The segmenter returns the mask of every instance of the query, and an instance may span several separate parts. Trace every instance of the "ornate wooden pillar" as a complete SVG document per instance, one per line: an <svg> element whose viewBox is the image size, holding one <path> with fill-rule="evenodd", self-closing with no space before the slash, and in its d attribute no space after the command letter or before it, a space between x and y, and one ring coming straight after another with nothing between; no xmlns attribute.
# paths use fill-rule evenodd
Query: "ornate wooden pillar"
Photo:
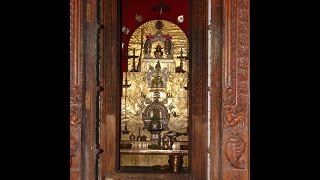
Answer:
<svg viewBox="0 0 320 180"><path fill-rule="evenodd" d="M249 130L250 126L249 119L249 37L249 0L213 0L212 7L212 15L213 27L217 30L213 35L212 42L213 52L212 56L213 66L212 95L213 108L211 109L212 115L211 131L215 131L211 133L211 147L210 152L212 161L211 168L211 179L238 180L242 180L249 179ZM220 49L218 44L222 42L222 48ZM218 35L220 30L222 36ZM222 57L222 61L218 60Z"/></svg>
<svg viewBox="0 0 320 180"><path fill-rule="evenodd" d="M190 140L191 154L190 158L191 160L191 170L193 174L193 179L204 179L207 175L207 163L208 165L207 156L208 152L207 149L208 139L207 141L208 131L208 117L207 113L208 95L208 69L207 71L208 65L207 54L208 50L207 41L208 25L207 21L208 15L207 17L208 1L206 0L192 0L191 4L192 8L191 23L191 40L190 44L191 50L191 84L190 93L191 97L190 108L191 121L190 125L191 131L192 136Z"/></svg>
<svg viewBox="0 0 320 180"><path fill-rule="evenodd" d="M70 178L73 180L80 180L81 172L81 130L82 126L83 98L83 62L80 57L81 51L81 32L80 27L81 23L81 5L80 0L70 0Z"/></svg>
<svg viewBox="0 0 320 180"><path fill-rule="evenodd" d="M71 98L70 101L70 148L71 155L70 159L71 163L70 172L70 180L81 180L94 179L96 170L95 165L97 151L96 144L96 133L97 107L96 103L97 83L96 79L97 73L97 23L96 12L97 1L93 0L70 0L70 89Z"/></svg>

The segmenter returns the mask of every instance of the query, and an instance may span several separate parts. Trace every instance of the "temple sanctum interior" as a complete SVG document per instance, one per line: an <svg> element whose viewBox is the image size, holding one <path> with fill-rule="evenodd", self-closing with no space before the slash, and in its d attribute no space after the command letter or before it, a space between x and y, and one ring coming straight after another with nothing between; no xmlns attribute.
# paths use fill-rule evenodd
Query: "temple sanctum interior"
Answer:
<svg viewBox="0 0 320 180"><path fill-rule="evenodd" d="M249 180L249 142L249 79L249 0L100 0L94 1L70 0L70 169L70 180L152 179L209 179L213 180L228 179Z"/></svg>
<svg viewBox="0 0 320 180"><path fill-rule="evenodd" d="M123 82L121 102L121 123L120 162L121 167L151 167L162 170L168 168L170 164L173 171L177 172L182 170L182 167L188 167L188 156L183 156L188 154L188 134L189 100L188 89L189 69L188 56L189 58L188 39L184 32L176 25L168 21L162 20L154 20L145 23L135 30L130 38L128 46L128 68L123 74Z"/></svg>

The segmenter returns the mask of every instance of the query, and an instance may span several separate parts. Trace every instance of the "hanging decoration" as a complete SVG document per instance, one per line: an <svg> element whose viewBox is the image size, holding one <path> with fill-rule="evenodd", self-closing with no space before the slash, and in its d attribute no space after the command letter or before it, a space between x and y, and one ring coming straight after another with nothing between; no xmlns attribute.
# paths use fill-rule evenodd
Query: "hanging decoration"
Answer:
<svg viewBox="0 0 320 180"><path fill-rule="evenodd" d="M127 36L129 34L130 30L130 29L124 26L122 28L122 32L126 34Z"/></svg>
<svg viewBox="0 0 320 180"><path fill-rule="evenodd" d="M121 60L122 72L127 72L125 71L131 70L131 65L128 64L127 57L127 52L129 44L129 41L132 35L141 24L147 22L151 20L165 20L174 23L183 30L186 35L189 36L189 14L188 12L190 8L188 3L186 3L186 0L177 0L173 1L167 0L154 0L150 1L142 0L122 0L122 14L121 18L122 22L121 28L125 27L129 29L129 33L125 28L121 33L121 41L125 43L123 48L121 52ZM177 22L177 17L183 15L183 23ZM136 47L136 52L138 56L140 53L140 48ZM144 38L149 33L144 33ZM138 62L136 68L140 67ZM178 52L181 49L177 49ZM161 46L164 48L164 45Z"/></svg>
<svg viewBox="0 0 320 180"><path fill-rule="evenodd" d="M184 19L184 16L182 15L178 16L177 19L178 23L183 23Z"/></svg>
<svg viewBox="0 0 320 180"><path fill-rule="evenodd" d="M141 15L137 14L136 13L135 19L136 21L140 22L144 19L143 18Z"/></svg>
<svg viewBox="0 0 320 180"><path fill-rule="evenodd" d="M155 11L159 11L160 17L162 15L163 11L169 11L170 9L167 5L163 4L163 2L160 3L160 4L153 7L152 10Z"/></svg>

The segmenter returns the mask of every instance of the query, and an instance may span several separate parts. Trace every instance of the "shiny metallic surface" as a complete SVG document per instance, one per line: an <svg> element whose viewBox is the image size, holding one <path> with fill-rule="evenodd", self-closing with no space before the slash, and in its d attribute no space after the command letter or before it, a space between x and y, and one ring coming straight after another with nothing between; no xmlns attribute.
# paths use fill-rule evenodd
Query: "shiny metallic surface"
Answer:
<svg viewBox="0 0 320 180"><path fill-rule="evenodd" d="M176 57L180 55L180 49L182 48L184 57L188 55L188 50L189 46L187 37L183 31L176 25L175 24L168 21L162 20L161 20L163 23L162 34L166 35L168 34L173 37L172 38L172 42L174 46L174 52L173 56L176 63L176 66L179 66L180 60ZM135 31L130 38L130 40L128 46L128 54L132 56L133 50L134 48L136 52L136 55L140 55L140 53L142 54L142 58L145 58L143 54L144 53L139 52L141 51L141 33L143 36L143 44L146 40L146 35L151 34L156 34L157 30L155 26L155 24L157 20L153 20L145 23L135 30ZM152 44L151 53L152 54L156 51L156 47L159 43L163 49L165 44L161 42L157 42ZM129 70L131 69L132 65L132 59L128 59L128 66ZM185 68L188 72L189 66L187 61L184 65ZM137 60L136 62L136 66L138 64Z"/></svg>
<svg viewBox="0 0 320 180"><path fill-rule="evenodd" d="M170 157L169 158L168 162L170 169L170 171L176 173L181 171L182 170L183 160L183 155L179 154L172 154L168 156Z"/></svg>
<svg viewBox="0 0 320 180"><path fill-rule="evenodd" d="M170 131L181 132L186 133L188 129L188 119L189 115L188 108L188 92L185 88L188 83L189 64L188 60L183 60L183 69L186 73L177 73L176 69L180 64L181 60L177 56L188 56L188 39L182 30L174 24L165 20L161 20L163 24L162 30L156 29L155 25L157 20L145 23L135 30L129 41L128 50L128 55L132 56L134 51L137 56L142 56L139 64L139 57L135 59L135 65L133 66L133 58L128 59L128 71L139 66L140 72L123 72L123 84L130 84L130 86L124 86L122 91L121 106L121 130L127 129L130 134L121 134L121 142L130 141L131 132L137 137L141 128L140 136L145 136L147 141L132 141L132 149L120 149L121 156L120 161L120 166L144 166L167 165L170 153L183 155L178 158L179 162L172 171L178 171L181 166L188 167L188 156L183 156L187 154L189 150L179 150L181 144L187 144L188 138L187 134L176 138L177 142L170 141L169 146L173 150L155 150L146 148L151 144L158 144L159 137ZM160 119L161 127L165 127L159 133L151 132L149 127L159 129L146 122L151 112L149 107L154 104L158 108L162 107L166 109L161 114L164 119ZM156 38L150 40L151 47L147 57L141 50L141 36L143 39L142 44L146 42L148 34ZM158 52L160 48L164 48L165 44L162 37L170 37L171 41L166 44L166 52L162 53L154 53L158 45ZM154 84L154 73L156 70L161 77L161 84ZM172 41L173 53L170 54L170 50L169 46ZM168 147L168 142L164 142L163 145ZM155 103L155 97L160 103ZM156 69L160 65L162 69Z"/></svg>

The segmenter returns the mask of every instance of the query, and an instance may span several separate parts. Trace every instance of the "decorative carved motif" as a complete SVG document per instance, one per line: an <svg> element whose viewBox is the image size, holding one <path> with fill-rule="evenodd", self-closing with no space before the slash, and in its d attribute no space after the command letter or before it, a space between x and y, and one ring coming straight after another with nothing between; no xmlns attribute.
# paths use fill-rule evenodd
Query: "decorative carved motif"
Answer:
<svg viewBox="0 0 320 180"><path fill-rule="evenodd" d="M81 129L82 97L82 74L80 54L80 33L81 29L80 18L80 0L70 0L70 162L72 166L72 157L76 155L76 153L79 149L81 142Z"/></svg>
<svg viewBox="0 0 320 180"><path fill-rule="evenodd" d="M245 164L243 159L240 163L240 159L243 154L244 153L246 148L246 144L244 140L238 133L234 133L231 137L227 139L225 146L225 154L227 159L231 166L237 169L243 169L245 168Z"/></svg>
<svg viewBox="0 0 320 180"><path fill-rule="evenodd" d="M205 25L206 18L204 18L205 14L202 12L206 12L205 6L205 2L203 1L197 1L197 7L196 12L197 10L196 21L197 30L194 34L196 41L199 42L193 53L194 55L192 60L193 64L193 74L194 78L193 79L195 80L193 96L192 95L194 106L196 107L194 113L194 115L198 115L202 114L203 110L203 103L202 98L204 94L203 93L203 88L204 79L206 79L205 74L204 75L205 70L203 68L207 67L206 63L205 54L206 53L205 46L206 41L205 36L206 32L207 33Z"/></svg>
<svg viewBox="0 0 320 180"><path fill-rule="evenodd" d="M70 109L70 125L75 126L73 127L77 127L81 125L81 107L79 106L71 106Z"/></svg>
<svg viewBox="0 0 320 180"><path fill-rule="evenodd" d="M227 34L226 39L228 45L226 50L225 59L224 78L225 79L224 84L223 98L224 106L235 106L236 104L236 64L235 66L236 60L236 55L237 43L236 45L237 37L237 27L236 29L237 21L237 0L228 0L226 4L226 13L225 20L227 25L225 34L226 33ZM228 18L226 17L231 17L232 18Z"/></svg>
<svg viewBox="0 0 320 180"><path fill-rule="evenodd" d="M74 156L79 148L80 144L81 136L80 131L81 133L81 128L80 126L76 126L71 123L73 122L70 122L70 155L71 157Z"/></svg>
<svg viewBox="0 0 320 180"><path fill-rule="evenodd" d="M143 120L150 119L152 117L151 113L155 110L159 110L160 113L161 111L162 119L168 121L169 121L170 117L167 109L163 103L161 103L157 98L156 100L146 107L143 113L142 114L142 118Z"/></svg>
<svg viewBox="0 0 320 180"><path fill-rule="evenodd" d="M228 127L237 121L241 121L242 117L246 118L248 113L249 81L249 30L249 19L248 14L249 16L248 0L229 0L226 4L226 11L224 17L227 25L227 29L225 33L227 33L226 40L230 45L224 48L230 48L226 51L230 51L225 54L224 71L224 86L223 93L223 106L224 114L226 115L225 120L225 127ZM235 117L230 119L231 116L229 111L230 107L232 109L243 109L241 114L234 113L234 117L237 114L238 118ZM230 19L225 16L231 15ZM230 86L227 84L230 79Z"/></svg>
<svg viewBox="0 0 320 180"><path fill-rule="evenodd" d="M231 0L226 3L227 7L225 8L230 8L231 19L225 19L227 23L232 25L229 27L231 33L227 37L226 41L230 43L230 61L227 54L225 54L225 58L224 79L230 78L231 86L227 85L225 80L224 87L228 87L223 89L223 99L224 107L226 108L238 106L247 106L248 100L248 94L249 90L248 86L249 82L249 63L248 65L249 57L249 36L248 31L249 27L248 23L248 0ZM230 74L228 73L229 69L228 68L232 69L231 70ZM226 10L226 14L230 11Z"/></svg>
<svg viewBox="0 0 320 180"><path fill-rule="evenodd" d="M81 91L79 86L71 86L70 89L70 103L75 104L79 103L81 100Z"/></svg>
<svg viewBox="0 0 320 180"><path fill-rule="evenodd" d="M112 51L114 49L110 48L104 48L105 54L104 60L106 61L106 65L105 72L106 78L105 76L106 82L105 86L106 88L107 100L111 103L114 99L114 95L113 90L114 86L112 84L112 58L113 58ZM105 45L107 46L111 46L113 37L112 34L113 27L112 20L112 13L113 11L112 6L113 8L112 0L106 0L105 3L105 13L104 17L105 21L104 31L105 39L104 37ZM107 105L107 109L108 111L112 110L113 107L109 104ZM106 46L101 46L104 47Z"/></svg>
<svg viewBox="0 0 320 180"><path fill-rule="evenodd" d="M245 169L247 165L243 162L249 162L247 151L245 151L246 147L246 142L249 142L248 136L249 118L249 48L249 0L225 0L224 15L224 23L225 27L224 31L225 35L224 37L225 47L223 63L223 80L222 99L223 129L224 127L223 136L226 139L225 150L226 159L233 168L240 169ZM235 179L238 179L236 174L230 174L227 169L224 173ZM247 173L247 171L240 171L238 175L242 177L243 173ZM238 133L242 133L241 137ZM228 136L232 133L231 137Z"/></svg>
<svg viewBox="0 0 320 180"><path fill-rule="evenodd" d="M72 86L71 88L70 95L71 93L70 100L70 155L71 157L70 158L75 155L80 145L81 137L81 116L82 107L81 98L81 93L80 88L76 86Z"/></svg>
<svg viewBox="0 0 320 180"><path fill-rule="evenodd" d="M237 32L237 67L237 80L236 78L237 86L237 104L238 106L242 106L246 111L247 112L249 92L249 29L249 5L248 7L249 1L247 0L238 0L238 6L237 11L238 15Z"/></svg>
<svg viewBox="0 0 320 180"><path fill-rule="evenodd" d="M226 114L224 118L224 128L228 128L234 126L238 127L239 128L244 128L245 126L246 118L246 114L243 112L236 113L232 112L226 112Z"/></svg>

